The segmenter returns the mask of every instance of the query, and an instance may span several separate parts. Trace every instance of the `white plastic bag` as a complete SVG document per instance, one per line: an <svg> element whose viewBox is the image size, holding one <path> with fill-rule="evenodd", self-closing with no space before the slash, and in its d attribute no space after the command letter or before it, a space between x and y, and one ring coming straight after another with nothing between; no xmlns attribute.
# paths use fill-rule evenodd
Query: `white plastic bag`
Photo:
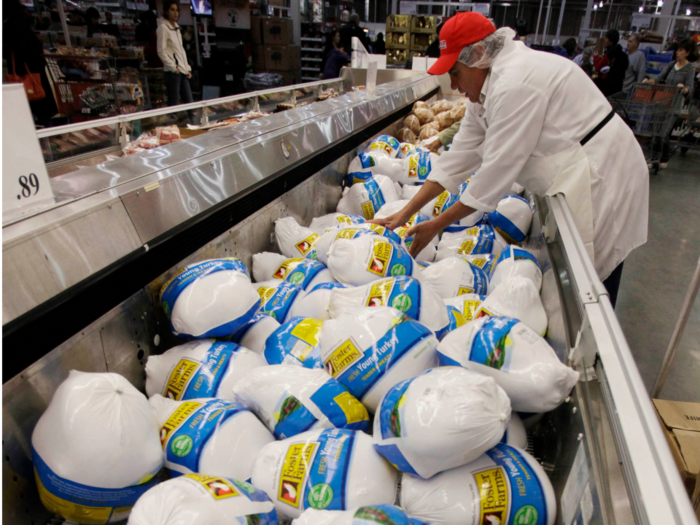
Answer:
<svg viewBox="0 0 700 525"><path fill-rule="evenodd" d="M265 313L257 313L251 320L232 336L231 340L252 351L258 354L263 354L266 340L280 325L278 321Z"/></svg>
<svg viewBox="0 0 700 525"><path fill-rule="evenodd" d="M436 352L437 340L432 331L419 322L408 320L405 315L395 308L381 306L363 309L353 316L345 314L325 322L321 340L321 355L326 371L342 384L373 413L376 409L381 399L391 387L403 380L413 377L437 365Z"/></svg>
<svg viewBox="0 0 700 525"><path fill-rule="evenodd" d="M248 376L237 384L234 390L237 401L253 412L273 434L276 439L285 439L312 429L337 428L366 431L369 426L369 416L364 406L348 392L346 388L332 378L322 369L307 369L289 365L272 365L251 372Z"/></svg>
<svg viewBox="0 0 700 525"><path fill-rule="evenodd" d="M420 279L420 268L416 265L414 260L402 246L386 238L366 235L351 239L338 239L332 245L328 253L328 267L337 281L355 286L369 283L375 280L385 277L404 275Z"/></svg>
<svg viewBox="0 0 700 525"><path fill-rule="evenodd" d="M434 263L429 267L422 270L421 275L422 282L440 297L445 299L468 293L475 293L479 295L485 295L489 293L488 276L478 267L459 257L448 257Z"/></svg>
<svg viewBox="0 0 700 525"><path fill-rule="evenodd" d="M525 249L513 246L509 246L503 250L496 260L490 282L492 288L494 288L507 279L516 276L521 276L531 280L539 293L542 283L542 272L534 255Z"/></svg>
<svg viewBox="0 0 700 525"><path fill-rule="evenodd" d="M276 240L281 252L289 258L302 257L315 259L314 243L318 240L319 235L310 229L299 225L295 219L291 217L286 217L275 220L275 234Z"/></svg>
<svg viewBox="0 0 700 525"><path fill-rule="evenodd" d="M371 437L363 432L340 429L311 430L288 439L269 444L262 449L255 463L252 480L253 485L265 491L272 500L280 515L289 518L298 518L306 508L334 510L344 510L365 505L388 504L394 503L398 472L373 449Z"/></svg>
<svg viewBox="0 0 700 525"><path fill-rule="evenodd" d="M190 474L166 481L151 489L139 499L130 516L128 525L209 525L217 523L254 523L260 525L278 525L278 520L274 506L266 494L245 481L204 474Z"/></svg>
<svg viewBox="0 0 700 525"><path fill-rule="evenodd" d="M368 178L364 182L353 184L342 197L337 207L337 212L345 214L354 214L362 216L366 219L372 219L376 213L384 204L398 200L396 189L391 179L381 175Z"/></svg>
<svg viewBox="0 0 700 525"><path fill-rule="evenodd" d="M361 224L365 222L364 218L358 215L349 215L338 213L331 213L321 217L313 218L309 227L313 231L321 235L327 230L347 226L351 226L354 224Z"/></svg>
<svg viewBox="0 0 700 525"><path fill-rule="evenodd" d="M401 311L410 318L419 321L439 335L446 327L449 321L447 314L447 308L439 296L431 289L412 278L403 276L383 279L365 285L352 288L332 290L328 309L332 317L337 317L343 314L353 314L366 307L391 306Z"/></svg>
<svg viewBox="0 0 700 525"><path fill-rule="evenodd" d="M486 298L486 296L471 293L467 293L451 298L443 300L447 308L449 322L447 332L453 331L476 318L476 314L481 304Z"/></svg>
<svg viewBox="0 0 700 525"><path fill-rule="evenodd" d="M303 514L298 518L292 521L292 525L375 525L379 524L392 525L420 525L424 523L417 520L413 520L401 509L393 505L373 505L345 511L339 511L317 510L312 508L305 510Z"/></svg>
<svg viewBox="0 0 700 525"><path fill-rule="evenodd" d="M270 365L287 364L307 368L323 368L320 352L320 338L324 322L314 318L295 317L284 323L272 334L267 338L264 354L265 358Z"/></svg>
<svg viewBox="0 0 700 525"><path fill-rule="evenodd" d="M529 231L532 220L532 210L527 200L518 196L506 196L499 202L495 211L488 214L488 221L503 237L507 241L512 244L524 241Z"/></svg>
<svg viewBox="0 0 700 525"><path fill-rule="evenodd" d="M500 253L502 249L501 245L496 241L496 235L491 225L482 224L457 232L444 232L439 243L435 260L438 261L448 257L467 255L494 254Z"/></svg>
<svg viewBox="0 0 700 525"><path fill-rule="evenodd" d="M512 317L525 323L537 333L544 336L547 328L547 316L538 292L531 280L517 275L502 282L492 290L489 296L482 303L476 316L491 315Z"/></svg>
<svg viewBox="0 0 700 525"><path fill-rule="evenodd" d="M359 183L363 183L374 175L380 175L388 177L395 183L399 181L404 170L404 160L388 156L382 153L374 152L371 153L365 152L357 156L349 163L347 173L347 181L349 185Z"/></svg>
<svg viewBox="0 0 700 525"><path fill-rule="evenodd" d="M123 376L113 373L87 373L71 371L67 379L59 386L46 410L39 419L32 434L32 459L41 501L48 510L76 523L110 523L126 519L138 497L158 482L157 475L164 463L158 437L158 427L145 396L134 388Z"/></svg>
<svg viewBox="0 0 700 525"><path fill-rule="evenodd" d="M500 442L506 430L511 413L510 400L493 378L459 367L440 367L398 384L388 391L382 400L374 420L373 438L375 449L402 472L428 478L440 472L469 463Z"/></svg>
<svg viewBox="0 0 700 525"><path fill-rule="evenodd" d="M314 260L303 258L288 258L284 255L268 252L253 254L253 276L258 283L272 279L280 279L300 286L305 290L309 290L317 284L336 281L323 263Z"/></svg>
<svg viewBox="0 0 700 525"><path fill-rule="evenodd" d="M522 420L518 414L513 411L506 431L501 441L501 443L505 444L525 450L527 447L527 435L525 427Z"/></svg>
<svg viewBox="0 0 700 525"><path fill-rule="evenodd" d="M436 525L528 524L533 525L553 525L556 517L556 500L552 486L544 471L537 461L525 451L500 443L471 463L440 473L427 481L415 476L406 475L402 478L400 502L409 515Z"/></svg>
<svg viewBox="0 0 700 525"><path fill-rule="evenodd" d="M290 312L295 302L305 295L301 286L286 282L277 280L272 280L257 283L257 291L261 299L260 312L269 315L280 323L283 323L290 319Z"/></svg>
<svg viewBox="0 0 700 525"><path fill-rule="evenodd" d="M402 239L399 234L380 225L369 223L351 225L329 230L320 236L316 244L316 254L318 261L326 265L328 264L328 253L333 243L339 239L353 239L365 235L372 235L384 237L393 241L398 244L402 245Z"/></svg>
<svg viewBox="0 0 700 525"><path fill-rule="evenodd" d="M330 319L329 304L332 291L336 289L343 289L348 288L348 285L336 282L324 283L317 285L306 293L304 296L295 301L289 313L290 318L297 317L308 317L317 319L323 321Z"/></svg>
<svg viewBox="0 0 700 525"><path fill-rule="evenodd" d="M459 254L454 256L462 258L473 265L478 267L482 269L487 277L491 276L495 262L497 257L492 254Z"/></svg>
<svg viewBox="0 0 700 525"><path fill-rule="evenodd" d="M232 335L254 316L260 305L260 299L251 284L247 270L240 260L233 258L208 260L189 265L163 285L161 289L160 300L166 315L170 318L172 330L176 335L184 337L224 337Z"/></svg>
<svg viewBox="0 0 700 525"><path fill-rule="evenodd" d="M183 401L174 401L155 394L149 401L160 424L160 436L166 466L173 475L200 473L246 480L250 478L256 456L265 445L274 441L274 437L256 417L243 406L235 402L218 399L203 399Z"/></svg>
<svg viewBox="0 0 700 525"><path fill-rule="evenodd" d="M392 136L388 135L381 135L371 140L365 149L365 152L385 152L389 157L397 158L400 146L400 142Z"/></svg>
<svg viewBox="0 0 700 525"><path fill-rule="evenodd" d="M513 410L521 412L546 412L554 409L568 396L578 379L579 373L561 363L553 350L543 338L523 322L507 317L486 316L472 321L445 336L437 349L441 366L461 366L493 377L510 397Z"/></svg>
<svg viewBox="0 0 700 525"><path fill-rule="evenodd" d="M161 355L150 355L146 364L146 392L149 397L159 394L170 399L179 400L214 397L225 399L233 399L233 386L255 368L268 365L265 359L256 353L235 343L217 342L210 340L198 340L169 349Z"/></svg>

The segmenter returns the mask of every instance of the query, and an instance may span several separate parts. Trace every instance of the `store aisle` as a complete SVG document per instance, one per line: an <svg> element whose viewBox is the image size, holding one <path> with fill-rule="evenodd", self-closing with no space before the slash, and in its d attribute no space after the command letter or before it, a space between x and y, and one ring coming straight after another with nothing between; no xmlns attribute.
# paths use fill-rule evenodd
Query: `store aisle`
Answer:
<svg viewBox="0 0 700 525"><path fill-rule="evenodd" d="M686 159L675 155L668 168L650 179L650 219L648 243L635 251L626 259L617 306L617 314L647 389L651 389L659 369L700 253L700 152L688 152ZM661 397L674 400L700 402L700 299L697 299L693 309Z"/></svg>

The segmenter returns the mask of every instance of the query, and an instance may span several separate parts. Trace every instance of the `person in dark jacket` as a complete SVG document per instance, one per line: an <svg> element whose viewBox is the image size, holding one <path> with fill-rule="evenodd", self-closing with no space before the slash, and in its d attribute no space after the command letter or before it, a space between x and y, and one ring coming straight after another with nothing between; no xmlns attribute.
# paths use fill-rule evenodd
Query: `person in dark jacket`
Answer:
<svg viewBox="0 0 700 525"><path fill-rule="evenodd" d="M605 74L605 77L601 76L594 80L596 84L603 94L607 97L611 96L622 91L626 72L629 64L629 60L627 55L619 44L610 45L606 50L606 55L609 66L607 73L601 68L601 73Z"/></svg>
<svg viewBox="0 0 700 525"><path fill-rule="evenodd" d="M322 57L320 68L321 73L320 76L323 77L323 72L324 72L327 59L333 49L338 49L340 46L340 31L336 29L332 29L326 36L326 44L321 59Z"/></svg>
<svg viewBox="0 0 700 525"><path fill-rule="evenodd" d="M385 54L385 45L384 36L381 32L377 34L373 47L373 53L376 54Z"/></svg>
<svg viewBox="0 0 700 525"><path fill-rule="evenodd" d="M3 5L3 35L2 56L7 62L8 71L12 73L12 61L14 57L14 67L17 75L23 76L27 74L27 69L32 73L39 73L45 95L43 99L29 102L36 123L45 126L50 125L51 119L58 111L51 87L46 72L46 63L43 53L43 47L31 27L31 19L25 7L17 0L4 0Z"/></svg>
<svg viewBox="0 0 700 525"><path fill-rule="evenodd" d="M333 48L328 54L323 72L323 79L333 79L339 77L341 68L346 65L350 64L352 58L341 49Z"/></svg>
<svg viewBox="0 0 700 525"><path fill-rule="evenodd" d="M91 7L86 10L85 14L85 18L87 29L87 36L92 37L96 34L105 32L103 28L100 23L100 15L98 9Z"/></svg>
<svg viewBox="0 0 700 525"><path fill-rule="evenodd" d="M371 49L371 44L364 31L359 25L360 18L357 13L350 14L349 23L341 27L340 32L340 47L342 47L347 54L351 53L352 49L352 36L357 37L363 45L368 51Z"/></svg>

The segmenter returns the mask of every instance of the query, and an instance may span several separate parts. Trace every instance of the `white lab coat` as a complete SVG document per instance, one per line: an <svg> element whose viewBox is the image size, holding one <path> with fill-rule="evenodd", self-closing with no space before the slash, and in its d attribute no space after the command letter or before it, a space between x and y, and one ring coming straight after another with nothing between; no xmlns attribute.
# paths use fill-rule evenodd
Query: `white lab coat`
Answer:
<svg viewBox="0 0 700 525"><path fill-rule="evenodd" d="M480 211L491 212L515 181L539 195L565 194L580 233L601 279L605 279L632 250L646 242L648 217L648 170L642 151L633 134L619 116L615 116L582 148L579 142L604 119L613 108L579 66L560 56L531 50L520 42L508 41L495 59L482 92L483 105L471 103L450 149L436 161L428 179L437 182L451 192L475 172L460 202Z"/></svg>
<svg viewBox="0 0 700 525"><path fill-rule="evenodd" d="M157 52L159 57L163 63L165 71L181 73L186 75L191 71L183 45L182 40L182 36L177 23L173 26L169 21L161 18L159 24L157 31Z"/></svg>

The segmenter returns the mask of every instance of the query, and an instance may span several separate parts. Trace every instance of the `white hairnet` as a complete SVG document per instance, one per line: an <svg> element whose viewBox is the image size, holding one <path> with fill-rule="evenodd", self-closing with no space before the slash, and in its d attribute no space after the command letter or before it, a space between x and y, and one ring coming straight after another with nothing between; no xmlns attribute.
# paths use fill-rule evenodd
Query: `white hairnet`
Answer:
<svg viewBox="0 0 700 525"><path fill-rule="evenodd" d="M462 49L457 61L469 67L485 69L491 67L495 58L501 51L507 40L513 40L515 37L515 33L511 28L505 27L497 30L483 39L467 46ZM484 52L481 52L482 48Z"/></svg>

